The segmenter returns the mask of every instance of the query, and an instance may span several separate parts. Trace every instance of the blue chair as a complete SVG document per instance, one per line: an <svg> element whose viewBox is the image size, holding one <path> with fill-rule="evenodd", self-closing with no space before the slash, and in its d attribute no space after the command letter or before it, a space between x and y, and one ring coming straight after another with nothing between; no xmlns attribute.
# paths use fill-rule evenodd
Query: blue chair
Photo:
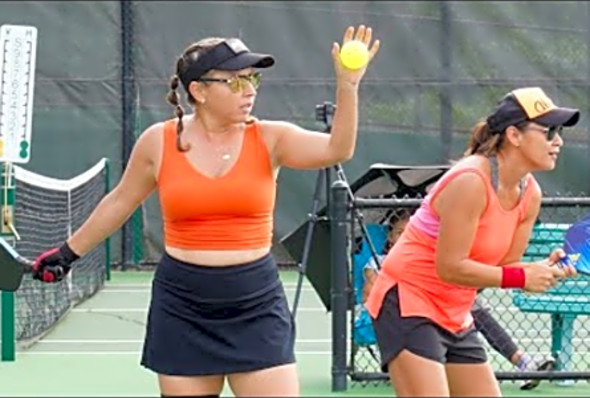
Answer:
<svg viewBox="0 0 590 398"><path fill-rule="evenodd" d="M358 309L354 322L353 335L353 339L356 344L367 347L376 344L376 339L370 316L366 309L362 304L362 291L365 280L363 270L364 266L371 260L372 254L367 240L364 235L352 259L353 265L353 280L355 303ZM384 255L384 248L387 238L387 229L386 225L378 224L367 224L366 227L369 237L377 255Z"/></svg>

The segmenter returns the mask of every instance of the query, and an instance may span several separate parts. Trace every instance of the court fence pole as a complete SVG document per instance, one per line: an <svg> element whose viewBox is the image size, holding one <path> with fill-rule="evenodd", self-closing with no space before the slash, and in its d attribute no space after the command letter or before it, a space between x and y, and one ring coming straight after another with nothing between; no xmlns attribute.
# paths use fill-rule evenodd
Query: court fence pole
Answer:
<svg viewBox="0 0 590 398"><path fill-rule="evenodd" d="M133 2L129 0L120 0L121 34L121 76L122 136L121 171L123 172L127 165L135 139L135 101L136 85L134 65L134 42L133 21L134 17L133 13L134 7ZM122 229L121 246L121 269L125 270L127 266L134 263L133 249L134 233L133 223L137 220L137 212L142 211L140 206L129 219L124 224Z"/></svg>
<svg viewBox="0 0 590 398"><path fill-rule="evenodd" d="M586 86L586 92L588 96L586 99L586 114L590 114L590 67L587 71ZM590 4L588 1L586 4L586 8L587 26L590 26ZM590 124L586 123L587 139L587 149L590 149ZM590 48L590 29L588 29L586 39L586 48ZM586 192L590 195L590 178L588 178L588 183ZM587 51L587 65L590 65L590 51Z"/></svg>
<svg viewBox="0 0 590 398"><path fill-rule="evenodd" d="M349 225L348 212L350 203L347 184L341 180L336 180L331 187L330 193L331 199L329 208L331 236L330 246L331 256L331 297L332 319L332 392L347 391L347 369L346 365L347 351L347 312L348 308L347 285L348 260L347 247L347 229Z"/></svg>
<svg viewBox="0 0 590 398"><path fill-rule="evenodd" d="M440 124L442 156L442 162L447 162L451 160L453 120L452 91L452 19L451 4L446 1L439 1L439 5L441 18L440 43L440 52L441 66L440 71L441 82L439 94L440 102Z"/></svg>

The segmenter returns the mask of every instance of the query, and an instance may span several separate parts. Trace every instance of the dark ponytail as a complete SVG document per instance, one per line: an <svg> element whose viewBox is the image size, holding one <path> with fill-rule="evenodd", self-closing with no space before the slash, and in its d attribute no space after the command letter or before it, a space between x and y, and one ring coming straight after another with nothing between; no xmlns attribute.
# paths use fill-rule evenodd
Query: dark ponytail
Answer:
<svg viewBox="0 0 590 398"><path fill-rule="evenodd" d="M180 103L180 97L177 91L179 84L179 79L178 75L173 75L170 81L170 90L168 93L166 98L167 102L174 106L175 106L175 114L178 119L177 128L177 134L176 145L178 150L182 152L187 152L190 148L190 144L182 144L181 136L183 129L183 121L184 111Z"/></svg>
<svg viewBox="0 0 590 398"><path fill-rule="evenodd" d="M473 127L466 151L464 153L465 156L477 154L488 156L495 155L499 150L503 141L504 134L502 133L491 132L486 121L485 120L479 122Z"/></svg>

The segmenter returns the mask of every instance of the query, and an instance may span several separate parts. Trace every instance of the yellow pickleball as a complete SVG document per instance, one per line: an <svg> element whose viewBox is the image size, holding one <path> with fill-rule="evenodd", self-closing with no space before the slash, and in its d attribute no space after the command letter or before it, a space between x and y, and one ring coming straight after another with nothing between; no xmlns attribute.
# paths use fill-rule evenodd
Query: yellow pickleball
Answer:
<svg viewBox="0 0 590 398"><path fill-rule="evenodd" d="M369 51L366 45L362 41L356 40L351 40L343 45L340 52L340 58L342 63L347 69L354 70L359 69L365 66L369 59Z"/></svg>

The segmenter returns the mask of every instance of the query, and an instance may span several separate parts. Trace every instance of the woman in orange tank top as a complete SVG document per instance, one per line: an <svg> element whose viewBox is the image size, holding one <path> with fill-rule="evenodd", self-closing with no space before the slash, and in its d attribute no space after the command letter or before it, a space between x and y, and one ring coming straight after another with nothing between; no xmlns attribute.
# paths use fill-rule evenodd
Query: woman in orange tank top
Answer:
<svg viewBox="0 0 590 398"><path fill-rule="evenodd" d="M155 272L141 365L157 373L162 396L219 396L227 379L235 396L299 396L294 350L295 328L276 266L270 253L277 177L280 168L309 169L328 167L351 158L356 144L358 103L358 88L368 65L353 70L345 68L339 57L340 45L334 42L331 49L336 77L336 106L331 134L306 130L288 122L253 119L251 115L261 77L257 70L274 65L273 56L251 52L238 38L206 38L188 47L178 59L167 99L175 108L176 118L150 126L138 138L120 182L100 203L88 219L62 246L43 253L36 259L34 277L45 282L60 282L69 271L73 262L90 251L114 232L151 193L158 189L164 224L165 252ZM380 41L372 39L372 29L361 25L356 29L351 26L344 33L343 43L356 39L367 47L370 62L378 51ZM177 89L181 83L194 113L185 116Z"/></svg>
<svg viewBox="0 0 590 398"><path fill-rule="evenodd" d="M471 312L478 288L513 288L542 293L557 283L558 278L575 275L574 268L554 266L565 253L558 248L544 261L524 264L521 259L540 209L541 190L530 172L553 169L563 142L561 135L562 127L575 125L579 119L579 110L557 107L538 86L513 90L501 100L492 115L475 126L465 157L456 163L432 188L385 259L365 304L372 318L380 351L383 371L388 372L397 396L500 396L498 385L475 329Z"/></svg>
<svg viewBox="0 0 590 398"><path fill-rule="evenodd" d="M530 356L527 352L520 348L504 327L497 321L481 298L476 298L471 310L474 325L491 347L522 372L552 370L556 360L550 356L542 360L537 360ZM390 216L389 225L390 229L387 236L386 246L383 251L387 253L397 240L405 228L410 218L410 214L403 211ZM362 302L365 302L370 292L375 279L378 275L378 266L373 258L363 266L363 272L364 280L362 288ZM520 390L530 390L536 388L540 383L541 379L521 380ZM380 261L386 255L381 255Z"/></svg>

